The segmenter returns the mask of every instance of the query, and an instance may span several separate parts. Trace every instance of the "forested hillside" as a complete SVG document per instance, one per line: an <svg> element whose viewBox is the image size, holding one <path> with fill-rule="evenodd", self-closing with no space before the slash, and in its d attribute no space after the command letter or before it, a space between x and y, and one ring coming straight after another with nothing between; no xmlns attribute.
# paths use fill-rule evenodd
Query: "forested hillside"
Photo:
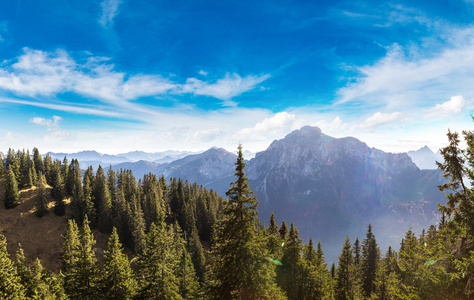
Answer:
<svg viewBox="0 0 474 300"><path fill-rule="evenodd" d="M234 177L224 199L215 192L177 178L167 179L148 174L137 180L129 170L88 169L82 174L77 160L53 160L47 155L43 160L35 147L34 152L9 150L5 161L0 166L2 178L0 188L4 206L0 213L0 299L302 299L469 299L474 296L474 195L471 187L474 182L474 132L464 132L468 149L460 150L458 134L449 132L450 145L440 151L446 161L438 166L449 181L439 188L450 193L446 204L438 206L442 217L438 226L433 225L417 237L410 227L399 244L382 251L379 247L371 225L367 224L366 237L361 240L341 239L338 264L327 265L323 245L311 239L304 245L297 230L298 220L278 222L279 212L272 214L269 220L258 219L258 200L249 187L242 150L239 145ZM52 235L61 235L47 255L25 251L22 247L10 244L25 241L46 245ZM97 235L109 243L98 246ZM54 266L53 260L59 261L60 273ZM22 232L15 227L31 226ZM7 239L10 248L16 251L7 251Z"/></svg>

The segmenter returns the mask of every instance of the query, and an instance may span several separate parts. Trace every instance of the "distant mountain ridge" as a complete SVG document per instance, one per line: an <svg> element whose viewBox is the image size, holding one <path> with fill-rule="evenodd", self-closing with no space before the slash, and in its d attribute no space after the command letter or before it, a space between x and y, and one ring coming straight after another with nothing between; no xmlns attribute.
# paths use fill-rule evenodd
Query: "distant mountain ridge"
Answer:
<svg viewBox="0 0 474 300"><path fill-rule="evenodd" d="M437 169L436 161L440 162L444 160L443 159L441 155L439 150L435 153L429 148L426 145L418 150L414 151L408 151L407 153L415 164L421 169Z"/></svg>

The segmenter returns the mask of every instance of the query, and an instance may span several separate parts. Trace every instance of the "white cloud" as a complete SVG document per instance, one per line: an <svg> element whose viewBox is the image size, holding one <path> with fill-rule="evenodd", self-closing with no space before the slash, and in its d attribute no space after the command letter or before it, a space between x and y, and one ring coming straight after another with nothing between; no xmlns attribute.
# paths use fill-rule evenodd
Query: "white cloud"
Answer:
<svg viewBox="0 0 474 300"><path fill-rule="evenodd" d="M49 131L59 129L59 122L63 120L61 117L57 116L53 116L52 119L46 119L39 117L35 117L31 119L30 118L30 122L41 126L45 126Z"/></svg>
<svg viewBox="0 0 474 300"><path fill-rule="evenodd" d="M270 75L256 76L250 75L243 78L239 75L235 73L231 74L227 73L224 78L218 80L214 83L205 82L195 78L188 78L185 84L181 85L181 89L176 91L178 93L190 93L197 95L211 96L224 101L224 105L229 106L236 106L235 102L230 101L230 99L243 93L253 89L257 85L270 77Z"/></svg>
<svg viewBox="0 0 474 300"><path fill-rule="evenodd" d="M364 128L376 128L386 124L394 122L398 120L402 115L400 112L395 112L388 114L383 113L379 112L376 112L376 113L364 120L361 124L357 125L357 127Z"/></svg>
<svg viewBox="0 0 474 300"><path fill-rule="evenodd" d="M118 0L105 0L101 2L102 14L99 20L99 23L104 27L111 27L113 24L114 19L118 12L118 8L122 1Z"/></svg>
<svg viewBox="0 0 474 300"><path fill-rule="evenodd" d="M137 113L152 114L155 110L130 101L143 97L170 94L190 94L214 97L223 101L224 106L233 106L237 104L231 99L254 88L261 82L267 79L269 75L258 76L250 75L242 77L238 74L226 74L224 78L211 82L202 81L195 78L189 78L184 85L155 74L141 74L129 75L114 70L114 65L109 63L107 58L90 56L85 63L76 62L66 51L47 52L25 48L24 53L12 64L7 64L0 68L0 96L2 91L19 96L32 98L27 100L17 100L16 103L45 107L67 111L73 111L85 114L89 113L104 116L112 115L117 116L125 114L137 118ZM54 102L50 99L67 91L78 95L105 103L108 107L83 107L86 105ZM5 102L14 102L15 100L6 101L1 99ZM106 110L100 114L98 110ZM42 98L40 103L38 98Z"/></svg>
<svg viewBox="0 0 474 300"><path fill-rule="evenodd" d="M417 47L411 44L407 49L397 44L392 45L386 55L374 64L356 68L360 75L358 79L338 91L339 97L338 103L361 103L374 106L384 105L389 108L399 110L403 108L424 107L432 106L432 100L445 99L452 95L453 89L468 98L474 97L474 92L472 88L472 79L474 75L474 27L462 30L448 29L439 37L445 39L441 48L438 40L438 47L431 47L436 50L427 51L423 46Z"/></svg>
<svg viewBox="0 0 474 300"><path fill-rule="evenodd" d="M336 118L329 122L325 120L317 121L314 125L320 128L323 132L328 133L333 133L342 131L347 129L348 128L348 124L343 122L340 117L336 117Z"/></svg>
<svg viewBox="0 0 474 300"><path fill-rule="evenodd" d="M200 70L199 73L200 74L204 76L207 76L208 74L208 72L203 70Z"/></svg>
<svg viewBox="0 0 474 300"><path fill-rule="evenodd" d="M265 119L254 126L249 128L245 128L241 130L236 134L236 138L256 140L267 140L273 137L288 133L289 129L290 130L296 129L297 125L296 115L285 112L279 112L273 116Z"/></svg>
<svg viewBox="0 0 474 300"><path fill-rule="evenodd" d="M426 118L446 118L458 113L462 112L467 103L463 96L460 95L456 96L452 96L449 101L444 102L426 110Z"/></svg>

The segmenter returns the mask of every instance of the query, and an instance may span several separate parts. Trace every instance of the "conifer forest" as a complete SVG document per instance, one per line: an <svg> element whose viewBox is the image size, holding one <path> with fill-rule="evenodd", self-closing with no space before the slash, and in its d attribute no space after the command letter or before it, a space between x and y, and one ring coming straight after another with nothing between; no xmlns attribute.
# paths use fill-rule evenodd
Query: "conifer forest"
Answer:
<svg viewBox="0 0 474 300"><path fill-rule="evenodd" d="M399 244L380 250L371 224L367 224L365 237L353 240L349 236L342 240L338 262L330 264L325 260L324 246L315 235L305 243L299 236L297 220L282 220L282 212L275 211L267 221L258 217L259 201L250 188L246 174L242 146L238 147L234 178L224 196L191 182L149 174L137 179L129 170L98 167L82 171L77 160L54 160L48 155L42 157L37 147L30 151L10 149L0 165L3 192L2 209L9 213L23 206L21 190L32 190L35 216L40 223L45 218L60 218L65 223L61 238L62 247L58 251L59 270L42 267L46 262L23 250L22 245L11 245L7 239L9 231L0 232L0 299L292 299L474 299L474 131L465 131L460 134L448 131L449 146L440 149L445 162L437 163L447 181L438 190L447 194L446 202L437 204L441 219L418 235L409 227ZM106 248L98 250L96 235L107 237ZM465 140L466 148L460 148L461 139Z"/></svg>

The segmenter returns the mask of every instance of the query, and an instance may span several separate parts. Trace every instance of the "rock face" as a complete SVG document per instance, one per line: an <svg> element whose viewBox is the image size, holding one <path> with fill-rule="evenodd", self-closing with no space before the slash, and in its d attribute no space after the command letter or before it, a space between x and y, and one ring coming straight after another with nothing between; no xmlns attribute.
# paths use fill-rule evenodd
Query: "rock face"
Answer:
<svg viewBox="0 0 474 300"><path fill-rule="evenodd" d="M397 249L401 237L411 224L416 230L438 221L436 214L436 203L445 201L444 195L437 191L437 186L442 180L441 173L437 170L420 170L406 153L394 154L368 147L365 143L351 137L338 139L323 134L318 127L303 127L280 140L274 141L266 151L258 153L248 165L247 172L252 190L256 191L260 204L259 210L261 217L266 223L272 211L280 219L293 220L303 238L321 239L325 248L331 252L329 258L336 260L345 235L349 234L353 241L357 236L361 240L365 238L365 231L370 222L373 226L379 244L385 247L390 244Z"/></svg>

